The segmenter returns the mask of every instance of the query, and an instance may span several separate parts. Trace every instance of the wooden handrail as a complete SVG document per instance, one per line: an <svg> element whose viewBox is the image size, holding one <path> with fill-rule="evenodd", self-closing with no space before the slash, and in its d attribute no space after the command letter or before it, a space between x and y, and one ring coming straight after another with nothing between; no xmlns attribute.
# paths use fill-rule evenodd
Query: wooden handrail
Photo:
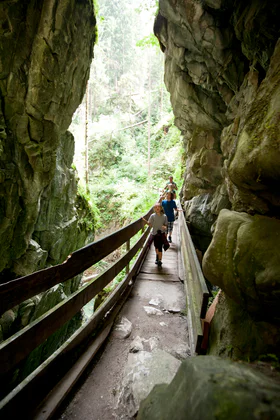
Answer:
<svg viewBox="0 0 280 420"><path fill-rule="evenodd" d="M106 271L78 290L37 319L18 332L10 338L0 344L0 374L6 373L14 367L32 351L48 338L52 334L68 321L86 304L110 283L122 270L135 255L146 239L145 235L142 235L135 245L123 256L108 269Z"/></svg>
<svg viewBox="0 0 280 420"><path fill-rule="evenodd" d="M141 217L138 220L106 237L98 241L92 243L72 253L66 261L61 264L35 272L31 274L8 282L0 285L0 315L7 310L12 308L23 301L47 290L57 284L68 280L74 277L101 260L126 242L140 230L145 225ZM143 217L147 218L151 214L151 210Z"/></svg>
<svg viewBox="0 0 280 420"><path fill-rule="evenodd" d="M92 334L102 319L110 317L115 308L119 298L123 296L127 288L130 281L137 273L147 250L148 245L148 241L147 237L150 229L148 228L134 246L136 248L140 246L143 241L146 241L130 271L122 282L116 288L112 293L102 304L89 320L84 324L52 355L20 384L5 397L0 403L0 413L3 417L8 416L16 417L20 413L20 408L24 405L29 410L41 402L43 398L53 387L56 381L57 369L62 363L65 358L69 354L84 342L84 340Z"/></svg>
<svg viewBox="0 0 280 420"><path fill-rule="evenodd" d="M181 258L183 269L183 274L182 276L185 284L187 299L187 305L190 340L191 354L199 353L203 337L203 329L201 320L205 318L208 303L209 293L196 253L187 225L182 211L179 212L180 250ZM178 207L181 211L181 206L179 203Z"/></svg>
<svg viewBox="0 0 280 420"><path fill-rule="evenodd" d="M129 282L137 274L148 246L147 238L150 228L143 232L144 224L141 218L107 237L74 252L64 263L0 285L0 310L4 311L20 303L28 298L44 291L58 283L63 282L82 272L128 241L141 229L143 233L133 247L129 250L107 270L89 282L66 299L0 345L0 374L11 373L26 356L69 320L88 302L99 292L120 272L125 268L140 249L142 249L131 269L122 281L86 323L81 326L61 347L26 378L0 402L0 411L5 418L12 413L17 417L23 404L32 405L39 403L55 384L57 367L77 349L85 341L94 333L111 317L116 310L120 299L129 292ZM180 241L181 245L180 249L184 270L184 279L187 291L188 309L188 320L193 338L191 342L192 353L199 352L203 334L200 319L205 313L209 294L183 214L179 211ZM148 218L152 209L143 217Z"/></svg>

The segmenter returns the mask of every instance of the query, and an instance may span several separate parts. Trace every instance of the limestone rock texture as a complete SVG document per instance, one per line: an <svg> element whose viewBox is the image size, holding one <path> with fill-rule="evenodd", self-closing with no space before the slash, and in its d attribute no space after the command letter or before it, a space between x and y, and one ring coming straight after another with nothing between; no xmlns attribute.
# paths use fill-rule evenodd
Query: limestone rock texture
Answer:
<svg viewBox="0 0 280 420"><path fill-rule="evenodd" d="M74 143L71 134L67 133L73 114L83 97L89 73L89 67L93 54L95 20L91 1L76 1L72 0L48 1L23 0L19 2L1 2L0 11L1 30L0 35L1 48L0 53L0 87L1 113L0 118L1 130L0 158L1 172L0 197L0 233L0 272L14 272L21 276L19 261L32 246L31 240L38 242L41 249L48 252L48 257L57 262L66 257L68 250L57 252L50 247L50 241L54 242L54 222L56 218L57 236L63 235L60 225L64 223L67 227L74 223L77 213L74 208L77 187L73 185L74 173L71 167L74 150ZM73 234L74 249L77 240ZM77 219L75 228L77 232Z"/></svg>
<svg viewBox="0 0 280 420"><path fill-rule="evenodd" d="M259 420L266 419L275 420L280 418L280 408L279 399L280 385L264 375L249 368L244 364L221 359L213 356L197 356L183 361L170 385L163 384L156 385L146 399L141 403L137 420L168 420L173 418L177 420L220 420L224 419L235 420Z"/></svg>
<svg viewBox="0 0 280 420"><path fill-rule="evenodd" d="M22 0L0 2L0 185L0 281L5 282L65 260L69 253L91 241L94 233L84 222L89 210L88 204L77 192L77 180L72 166L74 151L74 138L68 130L74 112L82 100L87 83L95 38L95 18L92 0ZM23 327L62 300L79 286L79 279L75 278L50 290L41 296L34 297L8 313L1 318L1 338L5 338L19 328Z"/></svg>
<svg viewBox="0 0 280 420"><path fill-rule="evenodd" d="M186 156L184 182L181 194L181 200L195 245L204 254L203 263L204 274L211 283L220 287L228 298L225 306L231 301L229 310L233 319L234 312L245 310L253 323L268 323L274 331L280 331L280 308L279 304L280 288L280 131L280 27L279 23L280 5L279 1L239 0L160 0L154 30L165 56L165 83L170 93L176 124L182 132ZM279 347L271 345L274 336L259 330L257 340L261 340L268 345L261 348L264 352L269 349L279 355ZM224 354L223 349L213 343L213 354ZM237 322L227 326L233 331L242 328ZM243 335L245 342L239 343L243 349L251 347ZM217 337L219 326L217 322L212 330ZM247 357L245 349L243 358Z"/></svg>

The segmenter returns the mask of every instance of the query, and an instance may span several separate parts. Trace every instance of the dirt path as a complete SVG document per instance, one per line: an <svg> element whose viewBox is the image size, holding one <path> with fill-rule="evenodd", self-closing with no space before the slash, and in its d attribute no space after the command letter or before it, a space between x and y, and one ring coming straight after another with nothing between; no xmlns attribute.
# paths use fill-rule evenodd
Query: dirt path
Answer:
<svg viewBox="0 0 280 420"><path fill-rule="evenodd" d="M163 255L163 268L158 268L155 264L155 253L152 247L138 276L132 292L118 318L126 317L132 324L132 331L128 338L118 338L116 331L111 333L102 353L89 369L87 373L71 395L71 401L66 402L57 419L102 420L131 419L134 407L128 409L132 398L137 399L131 395L126 377L130 368L134 369L136 364L139 369L140 358L144 360L147 355L150 361L155 347L161 361L167 356L166 366L158 368L157 377L142 386L141 395L148 393L147 389L155 383L163 382L161 372L172 365L177 366L178 362L189 355L187 323L185 315L185 298L184 287L178 278L177 227L175 222L172 247ZM141 380L141 376L149 376L152 369L148 369L144 362L140 370L133 374L133 380L132 389ZM137 353L131 353L132 343L138 335L142 341L144 351ZM155 313L148 315L149 310Z"/></svg>

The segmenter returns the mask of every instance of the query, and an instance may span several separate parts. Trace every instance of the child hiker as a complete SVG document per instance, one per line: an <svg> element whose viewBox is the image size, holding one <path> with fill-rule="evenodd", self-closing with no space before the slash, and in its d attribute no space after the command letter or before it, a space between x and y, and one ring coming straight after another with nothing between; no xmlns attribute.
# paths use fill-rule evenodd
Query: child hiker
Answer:
<svg viewBox="0 0 280 420"><path fill-rule="evenodd" d="M153 241L155 246L156 254L156 259L155 263L160 267L162 264L162 249L163 246L166 251L169 247L166 237L165 232L167 229L167 217L164 213L163 206L159 203L154 204L154 212L150 217L148 221L142 218L152 229L151 234L151 240L149 246Z"/></svg>
<svg viewBox="0 0 280 420"><path fill-rule="evenodd" d="M168 192L167 195L167 199L162 201L162 204L163 208L168 220L167 232L168 236L168 241L172 243L172 235L174 220L175 222L174 210L178 211L176 203L173 199L174 195L170 192Z"/></svg>

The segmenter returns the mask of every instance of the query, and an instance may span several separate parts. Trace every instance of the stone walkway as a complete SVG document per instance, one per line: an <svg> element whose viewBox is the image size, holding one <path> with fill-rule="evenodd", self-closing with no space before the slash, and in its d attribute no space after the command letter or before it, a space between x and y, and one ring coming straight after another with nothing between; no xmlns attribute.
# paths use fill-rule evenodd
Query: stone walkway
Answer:
<svg viewBox="0 0 280 420"><path fill-rule="evenodd" d="M184 286L179 280L178 276L177 227L175 222L173 237L174 241L169 249L163 256L163 265L160 269L155 263L155 252L152 246L138 276L131 294L124 306L117 321L126 327L124 329L116 324L109 337L102 353L89 369L64 406L57 418L62 419L96 420L131 419L137 411L141 399L145 398L156 383L169 383L174 376L182 360L190 355L188 340L187 322L185 314L185 297Z"/></svg>

